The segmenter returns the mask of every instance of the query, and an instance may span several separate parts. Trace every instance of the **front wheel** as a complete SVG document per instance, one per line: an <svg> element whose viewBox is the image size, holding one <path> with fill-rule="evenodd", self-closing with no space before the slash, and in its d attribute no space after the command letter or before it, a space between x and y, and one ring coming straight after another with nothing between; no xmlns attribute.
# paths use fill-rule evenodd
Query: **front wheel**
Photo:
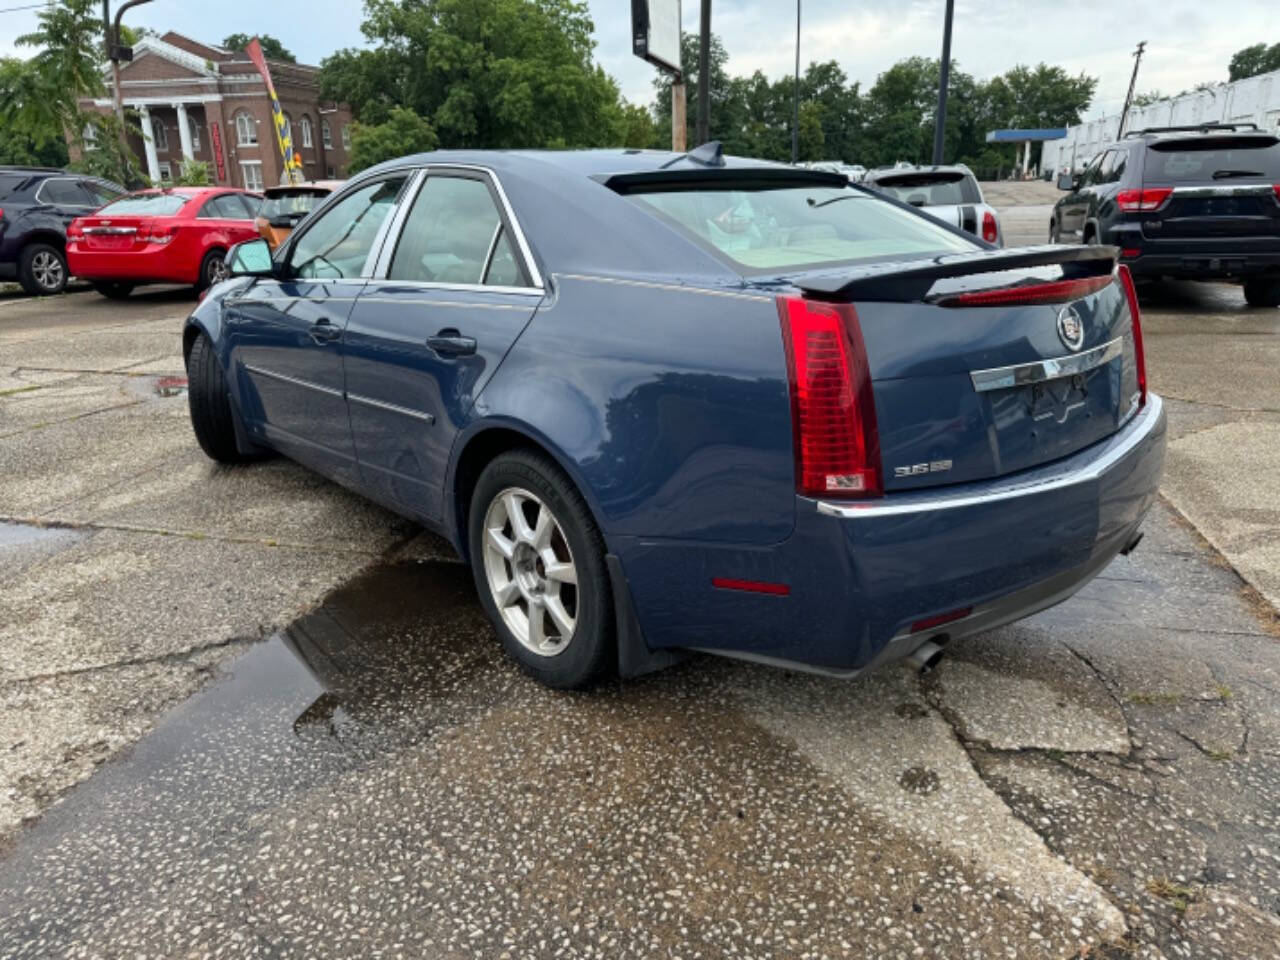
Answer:
<svg viewBox="0 0 1280 960"><path fill-rule="evenodd" d="M229 277L230 273L225 261L226 252L219 249L214 249L207 252L201 262L199 277L195 286L198 291L204 290Z"/></svg>
<svg viewBox="0 0 1280 960"><path fill-rule="evenodd" d="M235 413L232 407L225 378L219 361L208 337L202 333L194 341L187 360L189 413L194 433L200 446L210 458L223 463L239 463L257 458L242 453L236 441Z"/></svg>
<svg viewBox="0 0 1280 960"><path fill-rule="evenodd" d="M1247 303L1254 307L1275 307L1280 306L1280 279L1255 279L1244 282L1244 295Z"/></svg>
<svg viewBox="0 0 1280 960"><path fill-rule="evenodd" d="M532 451L514 451L497 457L482 471L472 495L469 520L469 546L474 579L484 607L509 655L540 682L555 688L581 688L600 678L617 661L612 596L605 563L603 540L580 493L548 457Z"/></svg>

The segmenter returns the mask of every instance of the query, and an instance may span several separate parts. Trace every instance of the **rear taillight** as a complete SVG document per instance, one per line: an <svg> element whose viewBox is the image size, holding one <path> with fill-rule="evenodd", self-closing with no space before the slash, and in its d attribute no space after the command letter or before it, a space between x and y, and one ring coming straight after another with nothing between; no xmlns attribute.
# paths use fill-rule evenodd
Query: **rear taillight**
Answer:
<svg viewBox="0 0 1280 960"><path fill-rule="evenodd" d="M982 226L982 236L984 240L990 243L995 243L998 238L998 230L996 220L994 214L990 211L985 211L983 215Z"/></svg>
<svg viewBox="0 0 1280 960"><path fill-rule="evenodd" d="M179 228L177 224L164 225L154 224L149 227L142 228L139 232L140 238L149 242L162 245L172 241L178 232Z"/></svg>
<svg viewBox="0 0 1280 960"><path fill-rule="evenodd" d="M1112 275L1107 274L1099 276L1033 283L994 289L970 291L942 296L932 302L937 306L952 307L1008 306L1065 302L1078 299L1101 290L1112 282Z"/></svg>
<svg viewBox="0 0 1280 960"><path fill-rule="evenodd" d="M1148 212L1158 210L1172 194L1172 188L1163 187L1159 188L1129 189L1119 191L1115 196L1116 203L1120 210L1127 212Z"/></svg>
<svg viewBox="0 0 1280 960"><path fill-rule="evenodd" d="M779 297L778 304L789 373L798 492L813 496L862 497L882 495L883 490L872 383L858 317L852 305L823 303L794 297Z"/></svg>
<svg viewBox="0 0 1280 960"><path fill-rule="evenodd" d="M1277 202L1280 202L1280 184L1274 184L1273 187L1273 191L1275 195ZM3 217L3 212L4 211L0 210L0 217Z"/></svg>
<svg viewBox="0 0 1280 960"><path fill-rule="evenodd" d="M1116 269L1123 285L1131 318L1137 379L1139 394L1139 407L1145 406L1147 399L1147 380L1145 364L1145 354L1139 308L1135 285L1129 267L1122 264Z"/></svg>

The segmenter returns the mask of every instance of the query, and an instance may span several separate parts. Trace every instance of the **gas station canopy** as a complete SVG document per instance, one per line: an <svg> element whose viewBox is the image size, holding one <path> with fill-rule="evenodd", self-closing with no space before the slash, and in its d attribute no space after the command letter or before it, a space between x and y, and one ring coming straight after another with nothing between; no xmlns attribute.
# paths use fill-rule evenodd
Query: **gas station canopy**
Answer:
<svg viewBox="0 0 1280 960"><path fill-rule="evenodd" d="M1066 128L1042 128L1038 129L1007 129L991 131L986 134L985 140L989 143L1014 143L1023 145L1023 152L1022 173L1026 176L1030 163L1030 150L1032 142L1062 139L1066 137L1067 132Z"/></svg>

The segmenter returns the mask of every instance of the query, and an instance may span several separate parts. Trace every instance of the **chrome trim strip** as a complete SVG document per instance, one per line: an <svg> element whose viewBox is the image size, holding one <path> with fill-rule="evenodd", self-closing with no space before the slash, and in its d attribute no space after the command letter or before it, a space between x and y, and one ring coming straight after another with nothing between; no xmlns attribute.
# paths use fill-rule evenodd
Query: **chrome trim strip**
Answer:
<svg viewBox="0 0 1280 960"><path fill-rule="evenodd" d="M689 286L598 275L565 274L554 274L561 279L588 281L688 293L716 296L760 302L772 302L773 298L760 295L712 289L704 287Z"/></svg>
<svg viewBox="0 0 1280 960"><path fill-rule="evenodd" d="M433 424L436 418L433 414L405 407L357 394L348 392L347 399L354 402L406 416L424 421L429 424Z"/></svg>
<svg viewBox="0 0 1280 960"><path fill-rule="evenodd" d="M1102 365L1121 355L1123 351L1123 337L1118 337L1109 342L1081 353L1002 367L971 371L970 375L975 391L982 392L1010 388L1083 373Z"/></svg>
<svg viewBox="0 0 1280 960"><path fill-rule="evenodd" d="M332 388L249 364L244 364L243 368L247 371L269 378L285 382L341 398L345 395L343 391Z"/></svg>
<svg viewBox="0 0 1280 960"><path fill-rule="evenodd" d="M397 243L387 243L389 237L399 239L403 225L426 179L425 169L419 168L410 173L406 187L402 189L403 198L398 203L396 209L384 223L371 250L372 262L366 260L365 269L367 276L376 279L384 279Z"/></svg>
<svg viewBox="0 0 1280 960"><path fill-rule="evenodd" d="M1231 185L1207 186L1208 185L1175 187L1172 192L1176 197L1217 197L1254 195L1259 196L1269 196L1274 192L1271 184L1235 184Z"/></svg>
<svg viewBox="0 0 1280 960"><path fill-rule="evenodd" d="M83 233L91 235L129 235L137 233L137 227L92 226L83 228Z"/></svg>
<svg viewBox="0 0 1280 960"><path fill-rule="evenodd" d="M496 304L461 301L451 301L366 295L358 298L360 303L387 303L403 305L424 305L461 308L499 310L512 310L526 312L532 309L531 305L517 304Z"/></svg>
<svg viewBox="0 0 1280 960"><path fill-rule="evenodd" d="M837 503L826 501L816 501L817 513L844 519L861 519L912 514L982 505L1020 497L1048 492L1096 480L1127 455L1148 437L1160 421L1164 403L1157 394L1149 394L1147 404L1127 429L1132 430L1097 459L1076 471L1048 479L1028 481L977 494L950 494L898 503L890 502Z"/></svg>
<svg viewBox="0 0 1280 960"><path fill-rule="evenodd" d="M497 285L391 279L384 276L367 282L373 285L380 284L426 290L510 294L526 296L544 296L544 290L531 287L513 287Z"/></svg>

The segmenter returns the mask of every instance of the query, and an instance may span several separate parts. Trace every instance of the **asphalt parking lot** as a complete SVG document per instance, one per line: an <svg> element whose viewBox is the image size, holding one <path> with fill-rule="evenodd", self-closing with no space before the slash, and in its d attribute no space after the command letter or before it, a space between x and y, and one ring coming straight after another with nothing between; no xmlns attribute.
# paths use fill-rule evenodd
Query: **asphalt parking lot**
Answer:
<svg viewBox="0 0 1280 960"><path fill-rule="evenodd" d="M700 656L664 673L584 694L551 693L525 678L502 657L464 569L439 540L282 460L233 469L214 467L196 447L187 420L179 337L189 291L145 291L120 304L83 291L46 301L0 296L0 956L881 957L1270 957L1280 939L1280 530L1274 487L1280 466L1280 311L1248 310L1235 287L1170 284L1143 292L1151 383L1169 401L1171 436L1165 486L1140 547L1059 608L953 647L925 678L898 666L842 683ZM1052 196L1038 183L994 192L1010 242L1040 242Z"/></svg>

